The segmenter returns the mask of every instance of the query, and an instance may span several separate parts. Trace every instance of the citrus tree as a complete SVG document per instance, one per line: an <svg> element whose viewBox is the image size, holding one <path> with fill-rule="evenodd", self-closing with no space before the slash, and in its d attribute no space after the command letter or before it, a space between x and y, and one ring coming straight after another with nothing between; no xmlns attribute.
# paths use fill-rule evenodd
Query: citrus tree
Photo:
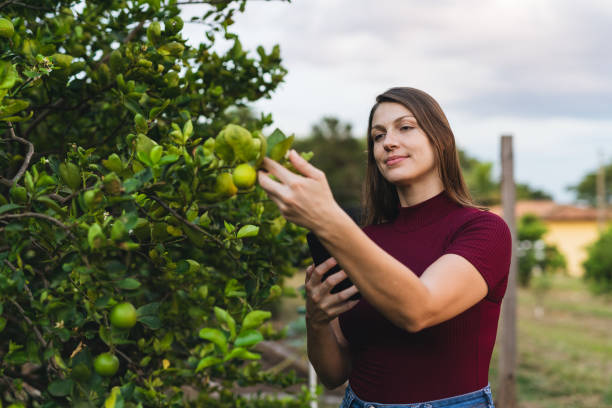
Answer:
<svg viewBox="0 0 612 408"><path fill-rule="evenodd" d="M0 396L7 405L45 407L99 407L176 406L234 407L307 406L307 390L291 398L244 397L232 391L237 387L256 384L291 385L299 381L295 376L262 370L255 347L260 341L281 336L270 324L268 306L282 295L282 277L291 275L305 256L304 231L283 219L256 183L255 172L265 155L281 161L294 139L277 130L267 137L260 130L272 121L268 115L244 125L228 124L227 110L270 95L286 74L277 47L247 52L230 29L235 14L245 8L245 1L212 1L196 22L204 28L203 42L193 47L186 44L177 0L44 0L29 2L8 0L0 3L0 135ZM220 36L234 43L224 54L215 51L214 42Z"/></svg>

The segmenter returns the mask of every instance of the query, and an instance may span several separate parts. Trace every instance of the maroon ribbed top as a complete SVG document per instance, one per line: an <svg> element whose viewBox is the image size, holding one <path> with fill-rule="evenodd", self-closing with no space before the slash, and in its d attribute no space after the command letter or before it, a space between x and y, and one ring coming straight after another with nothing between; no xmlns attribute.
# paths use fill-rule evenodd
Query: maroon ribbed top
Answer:
<svg viewBox="0 0 612 408"><path fill-rule="evenodd" d="M367 226L363 230L373 241L419 276L437 259L444 254L458 254L472 263L484 278L488 286L488 294L484 299L466 311L447 321L414 333L408 332L394 325L376 310L363 298L354 308L339 316L340 326L350 345L352 368L349 378L350 385L358 397L366 401L384 403L407 403L428 401L471 392L487 385L490 360L496 337L501 301L506 289L511 255L511 238L509 229L503 219L493 213L460 206L443 193L414 206L400 208L398 217L392 222ZM371 271L379 274L384 278L384 271Z"/></svg>

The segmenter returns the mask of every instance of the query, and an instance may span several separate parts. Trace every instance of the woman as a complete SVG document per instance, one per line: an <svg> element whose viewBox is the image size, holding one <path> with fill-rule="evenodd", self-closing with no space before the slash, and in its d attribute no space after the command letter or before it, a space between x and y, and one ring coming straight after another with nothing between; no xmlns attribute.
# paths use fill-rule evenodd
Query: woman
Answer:
<svg viewBox="0 0 612 408"><path fill-rule="evenodd" d="M378 96L371 111L368 126L368 162L364 194L366 225L363 229L356 225L334 200L324 174L291 150L289 158L301 176L268 159L264 161L264 168L280 181L273 181L263 170L258 173L259 182L287 219L314 231L333 257L316 267L310 265L306 274L306 308L308 355L322 383L330 389L349 381L341 408L364 408L384 403L386 407L494 407L488 382L488 371L498 323L501 301L506 289L510 261L511 241L509 229L501 218L474 205L461 175L453 133L441 108L430 95L412 88L393 88ZM331 288L348 276L355 285L331 295ZM320 277L337 262L343 269L322 282ZM357 291L363 296L358 300L348 300Z"/></svg>

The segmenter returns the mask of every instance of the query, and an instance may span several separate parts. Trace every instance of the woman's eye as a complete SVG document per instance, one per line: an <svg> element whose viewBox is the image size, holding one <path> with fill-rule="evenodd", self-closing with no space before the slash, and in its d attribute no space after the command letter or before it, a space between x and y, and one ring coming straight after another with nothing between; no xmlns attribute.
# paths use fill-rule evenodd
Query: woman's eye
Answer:
<svg viewBox="0 0 612 408"><path fill-rule="evenodd" d="M412 129L413 129L413 127L406 125L405 125L400 128L400 129L404 131L406 131Z"/></svg>
<svg viewBox="0 0 612 408"><path fill-rule="evenodd" d="M377 140L385 134L379 133L381 134L375 134L373 137L373 139L376 141Z"/></svg>

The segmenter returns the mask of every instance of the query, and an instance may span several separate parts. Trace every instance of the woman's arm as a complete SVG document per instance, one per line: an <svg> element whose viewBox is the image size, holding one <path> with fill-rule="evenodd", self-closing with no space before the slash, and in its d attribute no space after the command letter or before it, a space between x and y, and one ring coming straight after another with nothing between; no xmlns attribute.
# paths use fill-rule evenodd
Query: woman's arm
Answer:
<svg viewBox="0 0 612 408"><path fill-rule="evenodd" d="M337 335L341 333L337 317L328 324L321 326L314 325L307 318L307 347L309 359L316 371L319 379L323 385L329 389L333 389L345 383L348 378L351 366L348 348L348 344L343 344Z"/></svg>
<svg viewBox="0 0 612 408"><path fill-rule="evenodd" d="M320 226L316 233L324 245L340 264L363 296L389 320L398 326L412 332L440 323L457 315L474 305L486 296L488 288L484 279L475 267L463 257L453 254L444 255L430 265L420 277L373 242L350 218L345 212L336 214L332 221Z"/></svg>
<svg viewBox="0 0 612 408"><path fill-rule="evenodd" d="M289 157L293 165L304 177L291 172L273 160L264 159L265 166L281 183L274 181L260 171L259 182L279 208L284 217L315 232L329 251L337 260L364 297L389 320L408 331L417 331L451 318L468 309L486 296L488 288L484 278L472 264L459 255L445 255L433 263L420 277L373 242L334 201L324 173L311 165L292 150ZM320 279L324 272L318 269L313 272Z"/></svg>
<svg viewBox="0 0 612 408"><path fill-rule="evenodd" d="M312 264L306 271L305 287L306 295L307 349L309 358L323 385L330 389L336 388L347 380L351 365L348 350L348 344L341 332L337 316L355 306L359 302L348 299L358 291L355 285L332 295L329 288L334 286L346 278L346 273L342 271L337 272L328 277L323 283L314 272L320 270L324 273L328 271L334 263L329 259L316 267Z"/></svg>

